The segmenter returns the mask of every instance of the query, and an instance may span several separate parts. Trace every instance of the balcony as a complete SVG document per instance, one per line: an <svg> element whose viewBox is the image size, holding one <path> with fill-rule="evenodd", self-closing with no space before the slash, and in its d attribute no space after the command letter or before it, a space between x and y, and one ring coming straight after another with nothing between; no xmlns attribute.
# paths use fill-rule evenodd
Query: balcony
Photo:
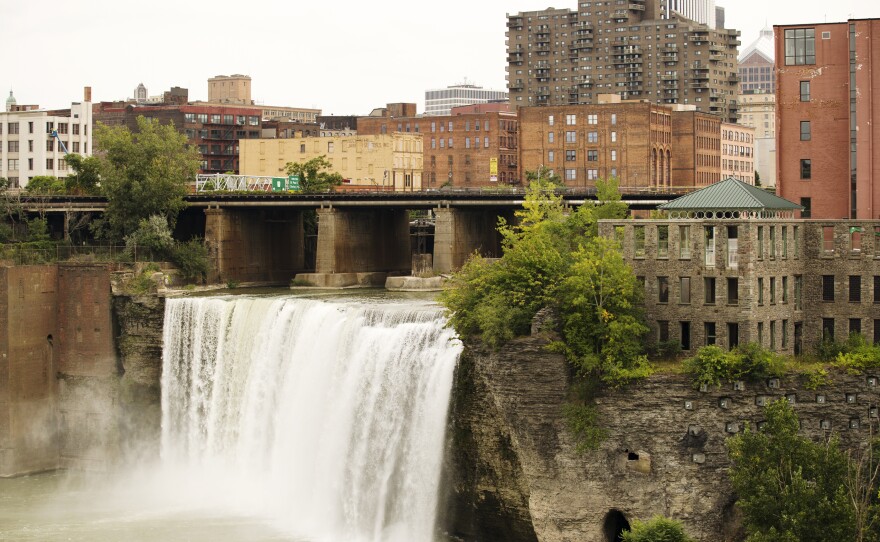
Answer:
<svg viewBox="0 0 880 542"><path fill-rule="evenodd" d="M640 11L644 12L646 7L642 4L629 3L628 8L631 11Z"/></svg>
<svg viewBox="0 0 880 542"><path fill-rule="evenodd" d="M709 60L713 62L719 62L725 60L725 55L716 53L712 53L709 57Z"/></svg>

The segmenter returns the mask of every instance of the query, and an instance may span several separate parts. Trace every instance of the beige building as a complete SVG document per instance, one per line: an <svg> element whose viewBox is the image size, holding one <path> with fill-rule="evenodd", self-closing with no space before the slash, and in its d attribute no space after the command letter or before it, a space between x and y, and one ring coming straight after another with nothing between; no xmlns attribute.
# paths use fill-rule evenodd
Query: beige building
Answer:
<svg viewBox="0 0 880 542"><path fill-rule="evenodd" d="M775 93L768 93L756 91L740 95L740 125L755 128L755 170L759 176L761 186L776 187L776 104Z"/></svg>
<svg viewBox="0 0 880 542"><path fill-rule="evenodd" d="M421 134L394 133L385 135L361 136L339 136L335 137L245 140L240 140L240 171L242 175L267 176L277 176L285 171L287 162L304 162L324 155L332 166L332 170L343 176L344 183L340 190L362 190L417 191L422 190L423 144Z"/></svg>
<svg viewBox="0 0 880 542"><path fill-rule="evenodd" d="M722 179L735 178L751 185L755 184L754 172L755 168L755 145L754 128L728 123L721 123L721 171Z"/></svg>
<svg viewBox="0 0 880 542"><path fill-rule="evenodd" d="M229 76L223 75L219 75L208 79L208 102L213 103L244 104L249 105L253 103L251 97L251 77L246 75L234 74Z"/></svg>

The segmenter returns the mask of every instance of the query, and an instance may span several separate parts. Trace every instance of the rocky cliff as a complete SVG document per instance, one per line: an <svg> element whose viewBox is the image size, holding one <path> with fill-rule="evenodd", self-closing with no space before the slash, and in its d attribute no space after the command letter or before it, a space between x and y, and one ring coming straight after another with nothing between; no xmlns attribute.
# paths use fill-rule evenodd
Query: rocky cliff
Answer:
<svg viewBox="0 0 880 542"><path fill-rule="evenodd" d="M647 519L658 513L682 521L691 537L707 542L739 540L742 535L728 478L726 438L749 426L753 431L762 419L762 406L783 396L793 403L800 418L804 434L819 439L832 430L840 434L844 444L854 446L867 440L877 422L878 377L832 374L832 383L815 391L807 391L798 375L754 383L732 383L702 391L694 389L686 376L661 373L623 390L603 393L597 400L601 423L609 435L596 452L579 453L562 415L570 374L563 357L545 351L546 339L531 337L515 340L497 352L472 343L467 347L457 370L451 415L450 502L448 514L452 532L463 539L556 542L610 542L633 519Z"/></svg>

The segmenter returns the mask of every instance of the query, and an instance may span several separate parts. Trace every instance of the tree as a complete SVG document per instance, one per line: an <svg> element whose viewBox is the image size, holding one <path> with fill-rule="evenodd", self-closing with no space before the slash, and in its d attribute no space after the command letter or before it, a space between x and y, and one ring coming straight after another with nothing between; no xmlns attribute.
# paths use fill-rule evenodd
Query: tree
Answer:
<svg viewBox="0 0 880 542"><path fill-rule="evenodd" d="M66 188L65 181L54 176L35 176L29 180L25 190L30 194L38 194L42 195L55 194L66 194Z"/></svg>
<svg viewBox="0 0 880 542"><path fill-rule="evenodd" d="M645 522L634 520L631 530L623 532L622 537L623 542L696 542L685 533L680 522L659 516L656 516L650 520Z"/></svg>
<svg viewBox="0 0 880 542"><path fill-rule="evenodd" d="M66 156L67 163L74 173L65 178L67 192L70 194L82 195L97 194L100 189L101 171L102 163L100 158L96 156L84 157L78 154L71 153Z"/></svg>
<svg viewBox="0 0 880 542"><path fill-rule="evenodd" d="M8 242L15 239L15 224L24 220L25 218L20 199L20 192L9 190L10 181L4 177L0 177L0 243Z"/></svg>
<svg viewBox="0 0 880 542"><path fill-rule="evenodd" d="M183 199L199 168L199 155L196 149L188 145L186 136L178 132L173 125L160 125L158 120L148 120L141 116L137 118L138 132L133 134L127 127L110 127L99 124L95 132L96 146L99 150L101 190L109 200L99 232L103 237L116 242L138 229L140 221L156 214L164 217L172 229L179 211L185 206ZM83 183L92 182L93 162L84 159L82 166Z"/></svg>
<svg viewBox="0 0 880 542"><path fill-rule="evenodd" d="M326 192L330 191L333 187L338 186L342 183L342 177L339 173L327 171L333 166L324 155L311 159L303 163L295 162L287 162L286 169L288 175L299 175L301 191L307 193Z"/></svg>
<svg viewBox="0 0 880 542"><path fill-rule="evenodd" d="M729 454L733 464L730 473L732 484L739 497L738 506L742 512L748 542L782 541L789 542L835 542L845 540L857 540L857 530L847 482L849 466L847 455L841 451L837 437L818 444L798 435L799 421L792 408L784 398L765 407L766 422L764 427L756 432L747 431L728 440Z"/></svg>

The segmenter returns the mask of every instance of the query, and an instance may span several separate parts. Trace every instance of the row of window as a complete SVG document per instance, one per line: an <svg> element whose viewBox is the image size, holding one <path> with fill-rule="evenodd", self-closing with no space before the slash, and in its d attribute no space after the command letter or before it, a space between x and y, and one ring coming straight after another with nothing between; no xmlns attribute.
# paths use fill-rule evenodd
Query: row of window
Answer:
<svg viewBox="0 0 880 542"><path fill-rule="evenodd" d="M704 303L708 305L712 305L716 304L718 295L718 279L715 277L704 277L703 281L704 285ZM739 302L739 278L735 277L726 277L726 300L728 305L737 305ZM665 276L656 276L657 284L658 303L665 304L669 302L670 296L670 288L669 277ZM692 277L679 277L679 304L691 304L691 285ZM645 277L638 277L644 287L645 285Z"/></svg>
<svg viewBox="0 0 880 542"><path fill-rule="evenodd" d="M20 159L8 159L7 164L7 171L19 171L20 165ZM58 166L58 170L68 170L66 159L57 159ZM55 161L53 158L46 158L46 169L50 170L54 169ZM34 171L34 158L27 158L27 171Z"/></svg>
<svg viewBox="0 0 880 542"><path fill-rule="evenodd" d="M849 275L847 280L848 292L848 301L854 303L861 303L863 290L862 285L862 275ZM835 275L822 275L822 301L827 302L835 302ZM880 276L873 276L873 303L880 303Z"/></svg>
<svg viewBox="0 0 880 542"><path fill-rule="evenodd" d="M236 124L241 126L245 125L256 126L260 126L260 116L252 116L223 114L191 113L184 113L184 119L186 123L195 123L208 124L210 118L210 124L224 124L231 125Z"/></svg>
<svg viewBox="0 0 880 542"><path fill-rule="evenodd" d="M564 140L565 143L577 143L577 131L565 131L564 134L565 139ZM597 131L591 131L586 133L587 143L598 143L599 139L599 135ZM548 143L554 143L556 138L556 133L552 131L547 133L548 139ZM617 131L610 131L610 143L617 143Z"/></svg>
<svg viewBox="0 0 880 542"><path fill-rule="evenodd" d="M577 114L565 114L565 125L569 126L573 126L577 125ZM587 114L587 125L598 125L598 114ZM554 126L555 122L555 118L554 115L548 115L548 126ZM617 114L611 114L610 118L610 122L613 126L617 124Z"/></svg>
<svg viewBox="0 0 880 542"><path fill-rule="evenodd" d="M7 151L10 153L20 153L20 141L7 141ZM74 142L72 143L66 142L65 145L72 145L67 149L71 152L80 152L80 142ZM48 139L45 146L47 151L55 151L55 139ZM34 152L34 140L28 140L28 152ZM88 143L83 142L82 145L84 153L88 153ZM60 144L58 151L62 150Z"/></svg>
<svg viewBox="0 0 880 542"><path fill-rule="evenodd" d="M73 135L80 135L81 129L83 135L88 135L88 124L79 125L75 123L70 125L71 130ZM12 135L20 134L20 129L19 122L7 122L7 134ZM57 134L68 134L69 123L63 122L59 122L57 128ZM46 133L48 134L56 130L54 121L46 122ZM33 135L35 126L34 121L27 121L28 133ZM3 123L0 123L0 134L3 134Z"/></svg>
<svg viewBox="0 0 880 542"><path fill-rule="evenodd" d="M473 137L473 147L472 144L472 139L469 137L465 137L465 148L479 148L480 142L480 137ZM453 148L454 142L453 137L447 138L439 138L439 148ZM483 137L483 148L489 148L490 144L490 140L488 136ZM438 139L431 137L431 148L434 149L438 148Z"/></svg>

